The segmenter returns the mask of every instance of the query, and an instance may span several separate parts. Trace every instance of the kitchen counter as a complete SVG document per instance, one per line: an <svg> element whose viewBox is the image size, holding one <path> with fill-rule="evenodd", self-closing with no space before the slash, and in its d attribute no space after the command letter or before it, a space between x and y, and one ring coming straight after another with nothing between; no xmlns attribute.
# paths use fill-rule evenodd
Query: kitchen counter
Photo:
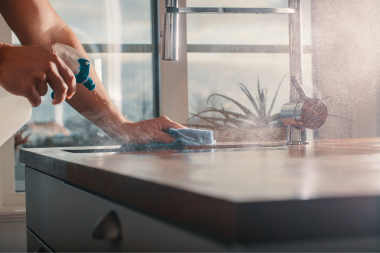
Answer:
<svg viewBox="0 0 380 253"><path fill-rule="evenodd" d="M208 147L178 151L151 151L129 152L118 147L99 147L26 149L20 150L21 162L31 168L95 195L123 206L140 213L217 242L228 244L248 245L259 242L286 241L310 239L337 238L356 236L375 235L380 232L380 139L349 139L345 140L318 140L307 146L285 146L280 143L270 143L220 144L214 148Z"/></svg>

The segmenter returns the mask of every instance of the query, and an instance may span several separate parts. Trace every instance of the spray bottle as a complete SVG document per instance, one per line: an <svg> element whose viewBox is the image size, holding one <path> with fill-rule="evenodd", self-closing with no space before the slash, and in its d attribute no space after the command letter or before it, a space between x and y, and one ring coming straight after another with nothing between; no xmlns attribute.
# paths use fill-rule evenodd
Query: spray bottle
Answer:
<svg viewBox="0 0 380 253"><path fill-rule="evenodd" d="M32 107L26 98L19 96L15 96L9 93L0 86L0 146L4 144L13 134L30 120L32 113ZM83 85L91 91L96 87L93 81L89 76L90 67L90 63L80 52L73 48L63 44L57 43L53 45L54 54L55 52L73 72L76 78L76 83L83 83ZM54 98L54 91L51 96Z"/></svg>
<svg viewBox="0 0 380 253"><path fill-rule="evenodd" d="M58 55L72 71L74 73L77 83L81 83L90 91L94 90L96 86L93 81L89 76L90 68L90 63L80 52L73 48L69 46L58 43L53 44L53 52ZM52 92L51 96L54 100L54 92Z"/></svg>

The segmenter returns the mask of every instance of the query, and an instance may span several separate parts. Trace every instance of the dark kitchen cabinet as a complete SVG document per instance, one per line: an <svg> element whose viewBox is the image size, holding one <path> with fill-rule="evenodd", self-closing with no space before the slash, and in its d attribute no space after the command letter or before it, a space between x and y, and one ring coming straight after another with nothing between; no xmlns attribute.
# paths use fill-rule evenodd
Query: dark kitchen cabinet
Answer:
<svg viewBox="0 0 380 253"><path fill-rule="evenodd" d="M73 251L90 252L99 251L103 252L116 251L224 251L228 250L221 245L197 236L188 232L142 214L72 186L52 177L27 167L26 172L26 194L27 216L28 238L28 251L37 251L39 247L34 234L44 242L46 246L41 245L42 248L47 247L57 252L68 252Z"/></svg>

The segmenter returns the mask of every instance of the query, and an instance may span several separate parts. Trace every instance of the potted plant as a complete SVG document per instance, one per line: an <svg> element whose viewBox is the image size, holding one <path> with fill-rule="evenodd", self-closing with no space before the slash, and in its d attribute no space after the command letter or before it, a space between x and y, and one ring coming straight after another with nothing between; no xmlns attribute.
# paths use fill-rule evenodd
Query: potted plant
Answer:
<svg viewBox="0 0 380 253"><path fill-rule="evenodd" d="M282 123L279 113L272 115L273 108L280 88L286 75L284 75L277 87L277 90L271 102L269 109L267 111L267 89L261 88L259 77L257 83L257 93L255 99L243 83L238 83L237 85L249 100L254 110L249 109L234 99L225 95L216 93L209 96L206 104L208 104L212 98L217 97L233 102L241 112L230 111L225 109L222 104L220 109L214 106L208 107L204 110L195 114L191 113L192 116L189 120L189 126L199 128L210 129L214 131L214 138L219 142L263 141L286 140L286 126Z"/></svg>

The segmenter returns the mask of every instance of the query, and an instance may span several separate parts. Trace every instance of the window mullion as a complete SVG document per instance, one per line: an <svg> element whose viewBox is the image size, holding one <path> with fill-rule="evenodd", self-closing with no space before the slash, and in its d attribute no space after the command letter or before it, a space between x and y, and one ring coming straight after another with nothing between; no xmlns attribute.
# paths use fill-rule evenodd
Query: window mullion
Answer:
<svg viewBox="0 0 380 253"><path fill-rule="evenodd" d="M179 34L179 61L161 61L161 115L167 116L171 119L182 124L186 124L188 121L188 85L187 62L187 50L186 15L180 15L179 26L180 33ZM160 17L164 16L165 8L165 0L160 0ZM186 0L179 0L179 7L186 7Z"/></svg>
<svg viewBox="0 0 380 253"><path fill-rule="evenodd" d="M160 44L160 13L159 2L156 0L151 0L151 18L152 40L152 61L153 81L153 96L154 114L155 118L160 116L160 95L161 91L160 84L160 50L159 52Z"/></svg>

